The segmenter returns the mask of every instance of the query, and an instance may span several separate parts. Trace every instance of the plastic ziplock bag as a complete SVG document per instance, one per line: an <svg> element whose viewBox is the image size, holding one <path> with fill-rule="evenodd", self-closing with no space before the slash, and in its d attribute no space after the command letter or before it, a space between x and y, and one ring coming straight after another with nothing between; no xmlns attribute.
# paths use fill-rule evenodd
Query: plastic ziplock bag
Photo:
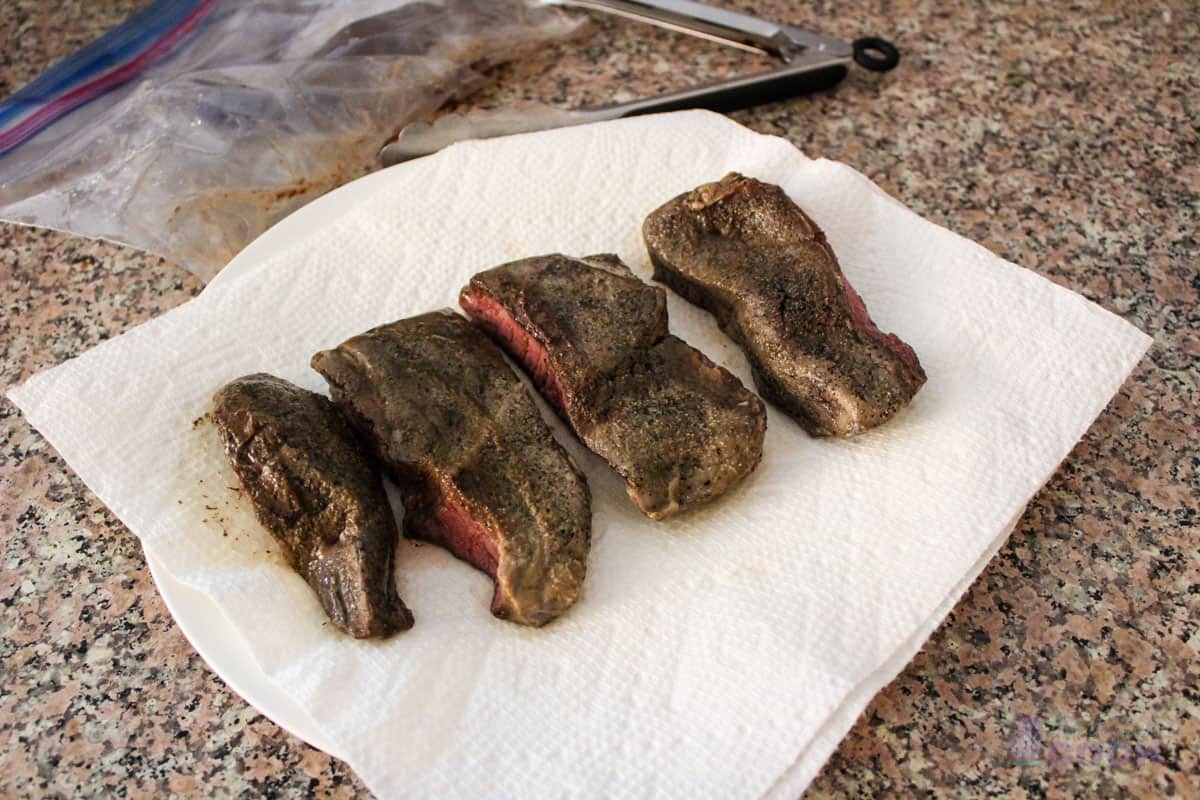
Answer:
<svg viewBox="0 0 1200 800"><path fill-rule="evenodd" d="M259 233L306 202L370 169L380 146L406 123L429 115L449 99L463 96L486 82L482 71L540 44L576 34L582 22L556 8L512 0L160 0L92 44L64 60L0 104L0 219L118 242L170 258L207 281Z"/></svg>

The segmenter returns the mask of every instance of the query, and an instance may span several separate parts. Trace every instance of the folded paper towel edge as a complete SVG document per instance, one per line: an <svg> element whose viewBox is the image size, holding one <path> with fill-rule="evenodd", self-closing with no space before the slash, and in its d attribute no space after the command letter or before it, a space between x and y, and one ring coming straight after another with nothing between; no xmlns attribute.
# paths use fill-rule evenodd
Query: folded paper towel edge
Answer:
<svg viewBox="0 0 1200 800"><path fill-rule="evenodd" d="M786 770L764 796L764 800L793 800L801 796L842 742L879 691L901 674L1007 541L1024 515L1024 508L1012 522L988 547L964 577L922 624L895 652L853 689L812 737L793 765Z"/></svg>
<svg viewBox="0 0 1200 800"><path fill-rule="evenodd" d="M864 678L832 713L803 748L795 761L763 796L765 800L791 800L801 795L816 777L878 693L900 675L966 594L1019 525L1030 503L1058 471L1074 449L1108 407L1145 356L1153 342L1151 337L1123 318L1068 289L1058 286L1084 300L1104 314L1125 322L1137 336L1130 336L1123 370L1110 386L1106 398L1084 422L1066 451L1038 484L1038 489L1026 501L1009 526L984 550L960 583L956 584L918 629ZM821 736L827 730L833 733L829 736Z"/></svg>

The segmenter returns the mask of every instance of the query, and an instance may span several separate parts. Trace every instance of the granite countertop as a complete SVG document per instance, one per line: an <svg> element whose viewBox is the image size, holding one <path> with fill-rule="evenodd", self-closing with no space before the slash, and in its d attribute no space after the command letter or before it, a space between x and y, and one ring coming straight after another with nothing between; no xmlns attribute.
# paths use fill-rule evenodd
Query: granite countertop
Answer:
<svg viewBox="0 0 1200 800"><path fill-rule="evenodd" d="M811 797L932 793L1016 797L1200 796L1200 596L1198 396L1200 392L1200 75L1193 50L1200 39L1200 7L1188 0L1147 5L1126 0L1064 4L868 2L803 4L758 0L753 11L848 39L874 32L894 38L905 55L899 68L885 77L856 70L837 90L734 115L753 129L784 136L810 154L848 162L919 213L1096 301L1154 335L1151 353L1028 509L1010 540L903 674L877 696L807 793ZM83 485L10 403L0 398L0 524L4 560L0 578L0 795L361 795L366 793L349 768L282 731L235 696L192 650L156 592L137 541ZM197 295L203 285L177 265L127 249L39 230L0 225L0 388L4 389ZM745 66L739 54L626 22L606 21L588 38L499 70L500 83L471 102L498 105L523 96L571 105L636 96ZM0 8L0 96L7 95L54 61L100 34L139 5L131 0L10 0ZM1041 735L1041 749L1019 746Z"/></svg>

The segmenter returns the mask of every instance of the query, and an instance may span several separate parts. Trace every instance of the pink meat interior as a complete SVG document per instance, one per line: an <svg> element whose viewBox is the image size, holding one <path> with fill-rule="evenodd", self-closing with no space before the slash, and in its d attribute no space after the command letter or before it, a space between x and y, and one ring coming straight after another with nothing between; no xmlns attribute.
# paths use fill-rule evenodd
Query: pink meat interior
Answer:
<svg viewBox="0 0 1200 800"><path fill-rule="evenodd" d="M439 531L442 545L448 549L458 558L485 572L494 579L496 575L499 555L497 542L490 531L476 519L458 502L447 494L443 502L434 513L434 522Z"/></svg>
<svg viewBox="0 0 1200 800"><path fill-rule="evenodd" d="M500 340L506 351L523 366L548 402L562 412L566 411L562 389L552 371L548 351L518 323L504 307L489 296L479 293L468 291L461 294L460 303L471 318Z"/></svg>
<svg viewBox="0 0 1200 800"><path fill-rule="evenodd" d="M894 334L884 334L872 320L861 297L849 282L843 275L840 282L848 300L852 316L857 324L870 336L882 344L897 355L909 368L912 372L924 378L925 374L913 349Z"/></svg>

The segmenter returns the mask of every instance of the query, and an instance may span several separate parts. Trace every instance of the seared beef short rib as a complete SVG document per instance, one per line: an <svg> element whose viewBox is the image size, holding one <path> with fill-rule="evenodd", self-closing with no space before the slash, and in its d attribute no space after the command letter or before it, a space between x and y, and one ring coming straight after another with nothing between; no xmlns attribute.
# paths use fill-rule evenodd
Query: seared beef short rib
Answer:
<svg viewBox="0 0 1200 800"><path fill-rule="evenodd" d="M542 393L589 448L607 461L625 480L629 495L644 513L656 520L718 498L752 471L761 458L766 423L764 405L731 374L668 332L665 292L640 280L614 256L593 256L582 259L553 255L512 262L476 275L462 292L459 301L472 319L491 334L530 373Z"/></svg>
<svg viewBox="0 0 1200 800"><path fill-rule="evenodd" d="M289 563L315 590L326 613L337 627L358 638L386 635L413 626L413 617L398 597L393 580L393 554L398 537L395 521L379 476L363 452L349 424L325 397L266 374L253 374L230 382L215 394L212 417L226 453L259 520L278 541Z"/></svg>
<svg viewBox="0 0 1200 800"><path fill-rule="evenodd" d="M845 278L822 231L779 187L735 174L676 197L652 213L644 222L643 234L654 266L654 277L692 302L713 313L726 333L744 348L763 396L789 414L813 435L849 436L882 424L906 406L926 379L914 351L895 335L882 333L871 319L860 297Z"/></svg>
<svg viewBox="0 0 1200 800"><path fill-rule="evenodd" d="M591 527L590 499L585 479L552 435L524 385L497 347L462 317L446 309L380 326L313 357L312 366L328 380L334 402L344 410L400 487L405 507L405 534L438 544L494 578L493 613L498 617L537 627L559 616L578 600L585 574Z"/></svg>

